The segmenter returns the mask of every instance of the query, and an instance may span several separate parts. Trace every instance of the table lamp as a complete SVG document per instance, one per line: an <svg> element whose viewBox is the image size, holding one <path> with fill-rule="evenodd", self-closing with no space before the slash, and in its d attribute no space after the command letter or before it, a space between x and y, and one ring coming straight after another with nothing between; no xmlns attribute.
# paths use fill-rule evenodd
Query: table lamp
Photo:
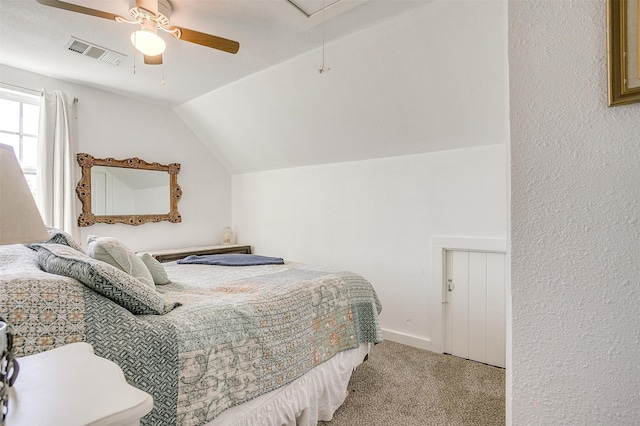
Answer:
<svg viewBox="0 0 640 426"><path fill-rule="evenodd" d="M0 245L37 242L41 242L49 239L47 231L14 152L11 146L0 144ZM0 317L0 424L4 424L8 408L9 387L14 383L18 375L19 367L12 350L12 335L8 332L6 323Z"/></svg>

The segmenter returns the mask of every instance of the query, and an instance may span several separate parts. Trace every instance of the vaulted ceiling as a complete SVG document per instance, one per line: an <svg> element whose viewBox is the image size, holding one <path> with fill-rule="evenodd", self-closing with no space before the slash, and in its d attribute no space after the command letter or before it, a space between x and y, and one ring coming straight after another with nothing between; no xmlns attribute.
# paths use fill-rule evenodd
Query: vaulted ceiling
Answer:
<svg viewBox="0 0 640 426"><path fill-rule="evenodd" d="M130 42L130 35L134 29L129 25L44 6L33 0L0 0L0 63L14 67L98 88L132 97L175 106L293 57L320 45L322 40L321 12L308 17L286 0L171 0L173 11L171 18L172 24L238 41L241 50L235 55L177 40L164 34L167 45L163 66L144 65L140 53L136 54ZM427 1L326 0L326 38L327 42L343 37L396 14L418 7ZM111 65L69 51L66 46L70 36L128 55L119 65ZM75 4L125 16L135 4L135 0L67 0ZM317 9L322 7L321 0L296 0L302 9L310 7Z"/></svg>
<svg viewBox="0 0 640 426"><path fill-rule="evenodd" d="M317 73L324 60L322 14L307 16L298 9L322 9L322 0L295 0L297 7L288 0L173 0L172 24L238 41L241 50L235 55L164 36L167 44L163 65L143 65L141 54L135 54L130 39L133 26L44 6L33 0L0 0L0 63L25 70L170 107L231 173L240 173L404 155L506 142L506 2L497 0L326 0L324 32L328 72ZM117 67L71 52L65 47L70 35L128 55ZM69 0L79 5L126 16L136 0Z"/></svg>
<svg viewBox="0 0 640 426"><path fill-rule="evenodd" d="M199 138L233 174L415 154L483 145L506 143L507 137L505 32L506 24L506 4L501 1L452 1L420 2L424 6L392 17L326 45L326 66L330 70L319 75L318 67L322 62L322 48L317 48L263 71L237 81L178 106L174 110Z"/></svg>

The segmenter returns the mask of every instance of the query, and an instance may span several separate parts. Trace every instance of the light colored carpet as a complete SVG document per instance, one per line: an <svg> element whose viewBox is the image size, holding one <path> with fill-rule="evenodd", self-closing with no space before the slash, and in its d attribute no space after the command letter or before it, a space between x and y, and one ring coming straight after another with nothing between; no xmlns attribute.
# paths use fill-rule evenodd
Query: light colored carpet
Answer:
<svg viewBox="0 0 640 426"><path fill-rule="evenodd" d="M374 347L368 360L356 369L348 386L349 394L345 402L336 412L332 421L318 423L327 426L367 426L382 425L386 426L469 425L505 425L505 370L452 356L439 354L388 341Z"/></svg>

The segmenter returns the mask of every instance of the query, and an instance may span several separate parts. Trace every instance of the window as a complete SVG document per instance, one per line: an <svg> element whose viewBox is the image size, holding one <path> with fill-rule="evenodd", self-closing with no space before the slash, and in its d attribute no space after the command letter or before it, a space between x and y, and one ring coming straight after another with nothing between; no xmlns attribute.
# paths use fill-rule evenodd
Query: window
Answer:
<svg viewBox="0 0 640 426"><path fill-rule="evenodd" d="M19 92L4 89L0 89L0 143L12 146L34 197L36 193L36 184L38 149L39 104L39 97Z"/></svg>

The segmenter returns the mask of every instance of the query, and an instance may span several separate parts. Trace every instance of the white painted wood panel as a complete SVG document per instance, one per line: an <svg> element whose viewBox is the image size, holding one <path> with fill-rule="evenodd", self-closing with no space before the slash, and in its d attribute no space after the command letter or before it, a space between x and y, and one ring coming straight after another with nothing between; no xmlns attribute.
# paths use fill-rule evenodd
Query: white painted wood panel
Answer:
<svg viewBox="0 0 640 426"><path fill-rule="evenodd" d="M485 362L487 355L487 334L488 336L487 324L487 254L479 252L469 252L469 307L468 311L469 333L469 359Z"/></svg>
<svg viewBox="0 0 640 426"><path fill-rule="evenodd" d="M444 319L445 330L444 335L444 346L443 351L446 353L452 353L452 344L453 332L452 328L453 320L453 312L450 305L453 296L445 287L444 299L445 302ZM453 264L453 251L446 251L445 258L445 269L446 267L445 282L452 276ZM448 288L448 283L444 285ZM454 279L450 279L452 283Z"/></svg>
<svg viewBox="0 0 640 426"><path fill-rule="evenodd" d="M453 286L453 291L447 291L448 295L450 299L448 305L451 311L451 319L449 331L451 332L451 340L450 353L454 354L461 357L468 358L469 348L469 320L468 316L469 306L469 253L460 251L451 251L451 275L448 277L452 280Z"/></svg>
<svg viewBox="0 0 640 426"><path fill-rule="evenodd" d="M505 367L505 291L506 285L505 272L505 254L468 251L448 250L446 254L447 285L445 302L445 343L444 351L453 355L501 367Z"/></svg>
<svg viewBox="0 0 640 426"><path fill-rule="evenodd" d="M506 280L505 255L498 253L487 253L487 294L491 296L487 298L487 358L486 363L503 367L505 366L506 338L506 325L505 321L506 303Z"/></svg>

